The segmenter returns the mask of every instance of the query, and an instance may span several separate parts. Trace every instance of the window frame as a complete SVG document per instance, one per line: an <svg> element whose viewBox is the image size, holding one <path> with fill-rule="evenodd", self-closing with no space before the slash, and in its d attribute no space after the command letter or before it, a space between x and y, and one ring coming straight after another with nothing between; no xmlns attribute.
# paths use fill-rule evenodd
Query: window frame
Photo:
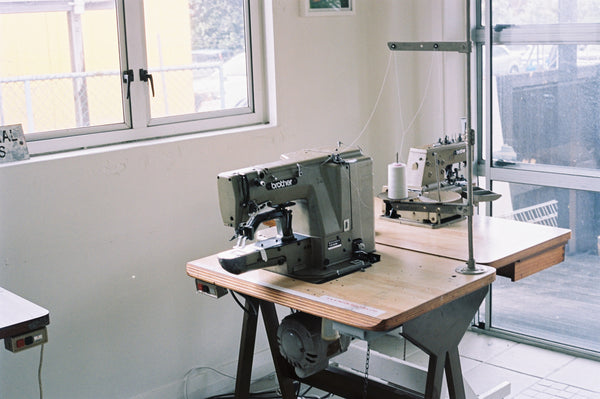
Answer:
<svg viewBox="0 0 600 399"><path fill-rule="evenodd" d="M130 98L127 100L127 84L122 82L123 123L28 133L26 138L30 155L40 155L140 141L216 131L224 131L269 123L270 112L268 94L267 66L265 62L266 42L266 18L264 2L259 0L244 0L244 8L246 39L246 50L248 77L248 107L154 118L150 117L150 91L148 82L141 82L137 71L142 68L147 69L143 0L115 0L119 46L120 71L134 70L134 78L130 86Z"/></svg>
<svg viewBox="0 0 600 399"><path fill-rule="evenodd" d="M493 189L494 182L529 184L536 186L552 187L593 192L600 192L600 168L596 170L567 166L535 164L493 165L493 144L493 102L492 59L493 45L514 44L600 44L600 23L586 23L531 25L517 25L503 26L496 30L492 23L491 0L473 0L475 4L475 22L473 28L473 39L475 51L474 64L476 73L472 75L474 89L473 93L477 99L475 103L477 119L475 162L477 175L483 177L486 188ZM597 358L597 353L585 348L575 347L502 329L493 325L492 288L485 299L484 320L476 328L492 335L577 355ZM486 215L492 215L493 202L485 210ZM485 2L485 14L482 6Z"/></svg>
<svg viewBox="0 0 600 399"><path fill-rule="evenodd" d="M559 187L573 189L600 192L600 170L591 170L566 166L521 164L500 166L493 164L492 147L492 94L492 49L494 45L509 44L568 44L572 43L583 44L600 44L600 23L587 23L532 25L518 25L506 26L496 30L492 25L491 0L475 0L477 20L473 37L476 50L476 71L475 82L477 101L477 143L476 156L477 174L486 178L486 186L493 189L493 180L506 182L540 184L541 181L547 186ZM485 121L481 117L484 105L486 113ZM481 7L482 1L486 3L484 16ZM490 206L486 213L491 214ZM481 23L485 18L485 26ZM485 58L485 70L483 67ZM484 88L484 77L486 83Z"/></svg>

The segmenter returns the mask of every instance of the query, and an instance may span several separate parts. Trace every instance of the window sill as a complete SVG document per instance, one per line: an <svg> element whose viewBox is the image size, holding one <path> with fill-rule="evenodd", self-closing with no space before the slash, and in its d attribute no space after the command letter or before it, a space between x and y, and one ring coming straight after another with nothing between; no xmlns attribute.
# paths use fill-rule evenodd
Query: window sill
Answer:
<svg viewBox="0 0 600 399"><path fill-rule="evenodd" d="M247 134L255 132L268 133L272 131L276 128L276 124L266 123L262 123L249 126L200 132L189 132L177 134L173 134L168 137L141 139L113 144L108 144L76 148L52 152L39 152L32 151L32 145L35 150L39 150L42 144L48 144L39 142L28 143L30 154L30 159L26 160L2 164L0 164L0 168L13 167L17 166L66 158L84 156L115 151L120 151L138 147L161 145L192 140L197 140L208 139L219 136L232 135L232 140L238 140L238 134ZM104 135L121 132L115 132L101 133ZM36 143L40 146L36 148Z"/></svg>

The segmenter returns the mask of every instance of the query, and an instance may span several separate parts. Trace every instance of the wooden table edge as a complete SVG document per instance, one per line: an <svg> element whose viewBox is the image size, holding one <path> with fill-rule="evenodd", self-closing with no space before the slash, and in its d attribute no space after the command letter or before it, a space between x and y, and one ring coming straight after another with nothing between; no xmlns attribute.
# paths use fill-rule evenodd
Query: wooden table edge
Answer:
<svg viewBox="0 0 600 399"><path fill-rule="evenodd" d="M281 296L282 291L255 283L249 285L247 281L238 279L236 276L214 271L197 266L192 261L185 266L188 276L263 300L275 303L279 305L295 309L357 328L372 331L389 331L413 319L426 313L433 306L438 307L461 297L460 293L466 290L473 292L481 288L488 286L494 281L496 276L495 269L489 267L485 275L445 294L423 303L401 314L384 319L355 312L351 310L343 309L312 300L308 300L290 293ZM353 324L347 321L354 320Z"/></svg>

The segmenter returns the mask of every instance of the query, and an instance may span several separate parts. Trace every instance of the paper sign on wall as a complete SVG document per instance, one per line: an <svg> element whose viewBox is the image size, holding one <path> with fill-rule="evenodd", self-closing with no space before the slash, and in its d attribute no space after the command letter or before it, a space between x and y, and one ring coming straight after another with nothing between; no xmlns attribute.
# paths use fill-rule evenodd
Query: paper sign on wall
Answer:
<svg viewBox="0 0 600 399"><path fill-rule="evenodd" d="M0 127L0 163L5 163L22 160L29 159L29 154L23 131L21 124L14 125L9 125Z"/></svg>

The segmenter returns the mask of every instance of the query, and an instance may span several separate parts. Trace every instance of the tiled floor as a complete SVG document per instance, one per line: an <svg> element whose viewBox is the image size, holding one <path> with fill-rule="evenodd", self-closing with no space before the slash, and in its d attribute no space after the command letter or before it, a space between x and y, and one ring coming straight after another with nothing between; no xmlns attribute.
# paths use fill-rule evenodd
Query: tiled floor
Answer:
<svg viewBox="0 0 600 399"><path fill-rule="evenodd" d="M466 380L476 394L480 395L505 382L510 382L510 393L506 398L523 399L600 399L600 362L581 358L489 336L468 331L459 345L462 370ZM406 342L399 335L385 335L372 342L371 349L412 363L427 368L428 356L412 344ZM320 390L312 389L310 395L323 394ZM270 382L276 386L276 380L273 375ZM446 388L441 395L448 398ZM367 345L358 341L358 345ZM340 399L335 396L330 399Z"/></svg>
<svg viewBox="0 0 600 399"><path fill-rule="evenodd" d="M510 383L511 391L509 398L528 399L536 398L541 399L600 399L600 362L593 361L510 341L468 331L459 346L462 370L467 381L476 394L481 394L506 381ZM401 358L405 352L403 344L398 345L398 338L391 336L385 336L372 343L371 348ZM406 361L427 367L428 356L409 343L406 348Z"/></svg>

